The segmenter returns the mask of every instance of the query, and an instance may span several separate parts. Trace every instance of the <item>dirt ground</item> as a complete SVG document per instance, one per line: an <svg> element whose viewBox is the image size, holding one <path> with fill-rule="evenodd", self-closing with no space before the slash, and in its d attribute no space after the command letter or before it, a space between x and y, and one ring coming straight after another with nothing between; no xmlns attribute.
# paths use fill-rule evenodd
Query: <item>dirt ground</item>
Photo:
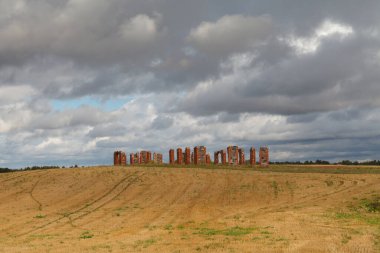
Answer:
<svg viewBox="0 0 380 253"><path fill-rule="evenodd" d="M380 215L372 201L380 196L380 174L281 173L243 170L179 168L147 168L96 167L88 168L30 171L0 174L0 252L161 252L316 252L380 252Z"/></svg>

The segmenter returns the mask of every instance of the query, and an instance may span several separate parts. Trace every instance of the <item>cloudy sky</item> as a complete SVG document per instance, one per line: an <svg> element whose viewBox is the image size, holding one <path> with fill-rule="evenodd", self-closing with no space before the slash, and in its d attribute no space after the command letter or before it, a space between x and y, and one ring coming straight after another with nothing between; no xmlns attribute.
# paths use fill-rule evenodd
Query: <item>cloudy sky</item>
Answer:
<svg viewBox="0 0 380 253"><path fill-rule="evenodd" d="M289 160L325 159L330 161L380 159L380 0L323 0L315 1L293 0L191 0L158 0L148 1L124 0L0 0L0 167L14 168L31 165L79 165L112 164L112 151L119 149L129 152L145 149L164 153L166 160L169 147L206 145L210 152L234 144L245 147L266 145L270 147L272 160L280 161Z"/></svg>

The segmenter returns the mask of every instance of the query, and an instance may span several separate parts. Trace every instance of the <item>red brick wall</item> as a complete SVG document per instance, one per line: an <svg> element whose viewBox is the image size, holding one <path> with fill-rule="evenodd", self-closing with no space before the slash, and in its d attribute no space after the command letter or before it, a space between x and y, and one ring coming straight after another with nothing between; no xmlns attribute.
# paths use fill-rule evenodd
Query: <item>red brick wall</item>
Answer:
<svg viewBox="0 0 380 253"><path fill-rule="evenodd" d="M189 147L186 147L185 150L185 164L187 165L191 164L191 151Z"/></svg>
<svg viewBox="0 0 380 253"><path fill-rule="evenodd" d="M182 164L183 159L183 155L182 150L181 148L177 148L177 164Z"/></svg>
<svg viewBox="0 0 380 253"><path fill-rule="evenodd" d="M175 162L174 155L174 151L175 150L171 149L169 151L169 162L170 164L174 164Z"/></svg>
<svg viewBox="0 0 380 253"><path fill-rule="evenodd" d="M256 166L256 151L254 147L251 147L250 150L250 165L254 166L255 164Z"/></svg>
<svg viewBox="0 0 380 253"><path fill-rule="evenodd" d="M260 166L268 166L269 164L269 149L266 147L260 147L259 156L260 162Z"/></svg>

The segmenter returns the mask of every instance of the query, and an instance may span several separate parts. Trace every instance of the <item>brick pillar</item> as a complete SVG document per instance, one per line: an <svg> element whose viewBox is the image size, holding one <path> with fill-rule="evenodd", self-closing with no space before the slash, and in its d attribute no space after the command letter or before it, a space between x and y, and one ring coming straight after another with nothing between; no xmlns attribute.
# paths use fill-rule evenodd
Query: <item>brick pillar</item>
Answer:
<svg viewBox="0 0 380 253"><path fill-rule="evenodd" d="M126 164L126 154L124 152L120 152L120 165L125 166Z"/></svg>
<svg viewBox="0 0 380 253"><path fill-rule="evenodd" d="M119 151L115 151L114 154L114 166L118 166L119 164Z"/></svg>
<svg viewBox="0 0 380 253"><path fill-rule="evenodd" d="M186 147L185 150L185 164L187 165L191 164L191 151L189 147Z"/></svg>
<svg viewBox="0 0 380 253"><path fill-rule="evenodd" d="M227 162L227 155L225 150L221 150L221 155L222 163L224 166Z"/></svg>
<svg viewBox="0 0 380 253"><path fill-rule="evenodd" d="M181 165L183 160L183 155L182 150L181 148L177 148L177 164Z"/></svg>
<svg viewBox="0 0 380 253"><path fill-rule="evenodd" d="M228 164L231 164L232 162L232 147L230 146L227 147L227 151L228 159L227 157L228 161L227 160Z"/></svg>
<svg viewBox="0 0 380 253"><path fill-rule="evenodd" d="M206 154L206 163L207 165L211 164L210 154Z"/></svg>
<svg viewBox="0 0 380 253"><path fill-rule="evenodd" d="M214 164L217 164L215 165L219 164L219 152L214 152Z"/></svg>
<svg viewBox="0 0 380 253"><path fill-rule="evenodd" d="M245 153L243 148L240 148L239 151L239 165L244 165L245 163Z"/></svg>
<svg viewBox="0 0 380 253"><path fill-rule="evenodd" d="M256 151L254 147L251 147L250 150L250 165L252 166L256 165Z"/></svg>
<svg viewBox="0 0 380 253"><path fill-rule="evenodd" d="M266 147L260 147L259 156L260 162L260 166L268 166L269 164L269 149Z"/></svg>
<svg viewBox="0 0 380 253"><path fill-rule="evenodd" d="M130 164L133 165L134 163L134 155L132 152L130 155Z"/></svg>
<svg viewBox="0 0 380 253"><path fill-rule="evenodd" d="M194 164L197 165L199 164L199 147L194 147Z"/></svg>
<svg viewBox="0 0 380 253"><path fill-rule="evenodd" d="M149 150L147 153L147 163L150 163L152 160L152 154Z"/></svg>
<svg viewBox="0 0 380 253"><path fill-rule="evenodd" d="M170 164L174 164L175 163L174 156L174 151L175 150L171 149L169 151L169 162Z"/></svg>

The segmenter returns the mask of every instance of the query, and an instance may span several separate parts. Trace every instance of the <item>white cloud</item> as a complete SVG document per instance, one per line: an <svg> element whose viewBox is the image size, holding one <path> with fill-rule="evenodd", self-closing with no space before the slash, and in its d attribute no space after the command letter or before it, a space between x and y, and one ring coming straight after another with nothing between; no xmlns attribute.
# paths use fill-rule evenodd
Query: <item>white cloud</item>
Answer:
<svg viewBox="0 0 380 253"><path fill-rule="evenodd" d="M258 17L238 15L227 15L214 22L203 22L196 28L192 29L188 36L187 40L198 49L205 52L213 54L222 53L233 53L240 52L255 46L268 38L272 31L272 20L267 16L262 16Z"/></svg>
<svg viewBox="0 0 380 253"><path fill-rule="evenodd" d="M295 49L296 53L300 55L305 54L309 54L314 53L317 51L324 39L334 36L342 40L348 37L353 35L355 33L353 27L348 25L336 22L330 20L326 20L319 25L315 30L313 34L309 37L299 37L292 35L288 38L284 39L289 45Z"/></svg>
<svg viewBox="0 0 380 253"><path fill-rule="evenodd" d="M127 42L146 43L152 42L158 34L156 20L146 15L140 14L123 23L120 27L120 32L122 36Z"/></svg>
<svg viewBox="0 0 380 253"><path fill-rule="evenodd" d="M8 86L0 86L0 107L25 101L25 99L30 98L36 95L38 93L31 86L27 85L20 85L18 86L14 85L10 85Z"/></svg>

